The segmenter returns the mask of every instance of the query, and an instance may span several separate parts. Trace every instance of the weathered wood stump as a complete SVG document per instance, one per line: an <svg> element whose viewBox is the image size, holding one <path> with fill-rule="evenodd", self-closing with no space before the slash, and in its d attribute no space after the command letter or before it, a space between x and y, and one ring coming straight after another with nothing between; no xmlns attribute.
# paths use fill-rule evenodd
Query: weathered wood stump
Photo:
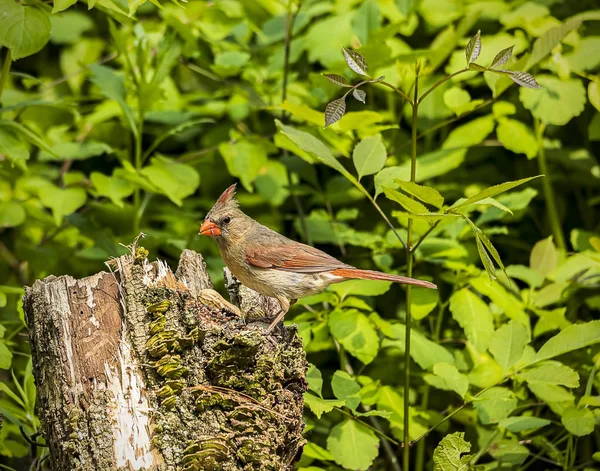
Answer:
<svg viewBox="0 0 600 471"><path fill-rule="evenodd" d="M29 332L38 398L38 409L45 437L49 446L51 467L55 471L166 470L288 470L299 455L304 444L302 414L306 366L305 354L295 327L278 328L268 336L265 330L268 322L246 322L237 309L207 290L211 285L202 257L189 249L183 252L175 276L164 262L148 263L145 249L133 247L132 254L111 261L112 272L103 272L77 281L69 276L49 277L26 289L24 305ZM276 304L236 284L229 277L229 287L244 310L250 309L253 317L273 317L277 312L269 312Z"/></svg>

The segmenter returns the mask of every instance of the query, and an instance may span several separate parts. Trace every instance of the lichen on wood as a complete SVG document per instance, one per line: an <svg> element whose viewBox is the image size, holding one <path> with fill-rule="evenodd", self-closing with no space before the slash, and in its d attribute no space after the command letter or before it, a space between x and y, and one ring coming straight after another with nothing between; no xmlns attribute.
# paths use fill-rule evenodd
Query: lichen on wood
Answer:
<svg viewBox="0 0 600 471"><path fill-rule="evenodd" d="M263 317L275 316L278 306L228 281L235 294L245 316L226 302L216 302L201 256L191 251L184 251L175 275L163 261L148 263L143 248L134 248L131 254L111 261L112 273L103 272L79 281L67 276L50 277L27 288L24 303L30 334L41 422L50 449L52 469L63 470L283 470L290 469L302 450L302 407L307 363L296 328L287 326L268 335L262 322L249 322L260 306Z"/></svg>

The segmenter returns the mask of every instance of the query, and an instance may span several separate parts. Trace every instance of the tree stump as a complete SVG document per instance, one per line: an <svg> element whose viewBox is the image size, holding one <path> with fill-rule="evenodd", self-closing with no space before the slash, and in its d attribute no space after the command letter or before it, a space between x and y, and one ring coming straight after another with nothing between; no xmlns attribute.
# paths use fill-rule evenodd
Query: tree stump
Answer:
<svg viewBox="0 0 600 471"><path fill-rule="evenodd" d="M51 468L56 471L165 470L288 470L299 456L304 442L302 413L307 363L296 327L277 328L270 334L266 334L267 321L246 322L236 307L226 302L213 291L201 255L186 249L182 255L175 276L166 264L160 261L148 263L146 250L134 246L131 254L112 260L110 270L77 281L69 276L50 276L26 289L24 304L31 344L35 380L38 392L38 409L45 437L49 446ZM252 317L274 317L272 302L238 285L228 276L228 287L244 311L251 310Z"/></svg>

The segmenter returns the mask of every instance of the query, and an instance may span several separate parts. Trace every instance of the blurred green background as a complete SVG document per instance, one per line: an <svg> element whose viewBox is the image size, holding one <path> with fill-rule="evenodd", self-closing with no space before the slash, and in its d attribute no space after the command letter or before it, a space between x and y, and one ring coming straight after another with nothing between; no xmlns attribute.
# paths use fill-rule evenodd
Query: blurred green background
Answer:
<svg viewBox="0 0 600 471"><path fill-rule="evenodd" d="M56 0L52 2L0 0L0 59L3 65L0 91L0 409L5 419L0 435L0 466L26 470L34 457L18 426L31 435L39 429L21 300L23 286L50 275L86 276L105 269L104 261L120 255L141 230L151 259L159 257L174 267L183 248L203 253L214 283L222 289L222 263L213 241L196 235L202 219L222 190L237 180L241 207L257 220L294 239L310 243L355 266L406 274L406 255L400 243L363 192L301 145L293 130L302 130L318 140L354 175L353 150L364 139L377 139L384 146L382 163L360 179L363 186L406 239L407 212L381 192L409 178L410 108L391 90L375 83L366 88L366 103L348 97L346 115L337 123L324 129L324 107L344 92L321 74L338 73L354 84L361 79L346 66L341 46L358 50L368 61L370 73L411 94L416 60L422 65L421 90L464 67L466 42L481 29L482 53L477 62L487 67L500 50L514 45L514 55L504 67L533 73L543 90L521 88L499 75L470 71L444 83L419 108L417 182L434 187L450 202L505 181L547 175L469 209L469 216L492 241L507 268L492 285L479 259L477 241L465 220L459 218L435 227L416 253L415 276L436 281L439 291L414 290L410 437L414 440L471 394L505 379L492 343L493 333L519 323L535 348L574 323L598 319L600 304L600 170L597 157L600 146L600 13L598 1L538 0L350 0L330 1L226 0L178 2L134 0ZM307 471L347 469L396 469L391 456L401 456L404 292L401 287L378 283L349 283L298 304L286 319L298 324L311 364L305 454L299 466ZM597 348L593 347L560 358L578 380L537 382L512 377L475 408L464 408L414 449L415 469L432 468L433 450L445 433L464 431L478 462L491 468L593 469L600 443L600 404ZM502 422L510 415L553 419L523 428ZM413 227L419 237L433 225L418 218ZM283 133L277 118L293 128Z"/></svg>

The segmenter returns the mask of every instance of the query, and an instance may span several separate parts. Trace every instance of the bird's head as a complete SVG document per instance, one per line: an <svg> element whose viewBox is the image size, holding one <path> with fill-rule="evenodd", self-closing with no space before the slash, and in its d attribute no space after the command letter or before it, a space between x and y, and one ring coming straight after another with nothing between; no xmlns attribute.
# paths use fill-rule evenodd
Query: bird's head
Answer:
<svg viewBox="0 0 600 471"><path fill-rule="evenodd" d="M200 228L199 234L215 238L218 241L226 241L246 232L249 218L239 209L237 200L235 198L236 185L234 183L223 192L207 215Z"/></svg>

